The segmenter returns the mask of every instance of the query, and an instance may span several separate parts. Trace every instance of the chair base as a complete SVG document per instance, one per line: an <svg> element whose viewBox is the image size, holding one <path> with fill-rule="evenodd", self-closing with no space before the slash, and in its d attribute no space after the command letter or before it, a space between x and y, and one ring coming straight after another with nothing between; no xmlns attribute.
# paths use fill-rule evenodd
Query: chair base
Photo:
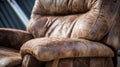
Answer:
<svg viewBox="0 0 120 67"><path fill-rule="evenodd" d="M26 55L25 57L24 55L23 63L22 67L34 67L32 66L37 67L114 67L113 63L112 58L104 57L96 57L88 58L90 57L78 58L70 58L57 60L45 62L41 62L37 60L33 57L30 55Z"/></svg>
<svg viewBox="0 0 120 67"><path fill-rule="evenodd" d="M41 62L35 59L33 56L29 55L25 55L23 59L22 66L23 67L45 67L45 62Z"/></svg>
<svg viewBox="0 0 120 67"><path fill-rule="evenodd" d="M96 58L98 57L93 58L89 58L85 57L87 58L75 58L67 59L63 59L59 60L58 65L57 66L53 64L55 64L55 62L54 61L48 62L46 66L46 67L114 67L113 63L111 58L106 58L108 57L104 58L106 57Z"/></svg>

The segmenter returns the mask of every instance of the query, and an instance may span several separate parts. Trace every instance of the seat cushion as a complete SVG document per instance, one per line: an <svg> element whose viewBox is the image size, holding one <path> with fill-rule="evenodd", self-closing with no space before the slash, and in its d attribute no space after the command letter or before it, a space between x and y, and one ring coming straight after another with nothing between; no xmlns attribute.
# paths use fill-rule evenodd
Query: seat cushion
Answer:
<svg viewBox="0 0 120 67"><path fill-rule="evenodd" d="M0 67L15 67L17 65L21 64L21 60L22 60L18 51L16 50L4 47L0 47Z"/></svg>

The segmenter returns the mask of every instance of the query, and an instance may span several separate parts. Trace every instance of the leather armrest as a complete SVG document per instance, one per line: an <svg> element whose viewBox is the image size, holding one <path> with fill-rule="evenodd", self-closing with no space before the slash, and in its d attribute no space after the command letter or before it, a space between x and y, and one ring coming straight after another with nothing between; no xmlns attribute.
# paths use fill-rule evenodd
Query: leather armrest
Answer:
<svg viewBox="0 0 120 67"><path fill-rule="evenodd" d="M33 39L25 43L21 48L20 52L23 58L25 56L23 55L29 54L36 58L37 60L42 61L50 61L56 59L66 58L81 57L113 57L114 55L113 51L108 47L105 45L101 43L91 41L83 39L77 39L61 38L35 38L37 39Z"/></svg>
<svg viewBox="0 0 120 67"><path fill-rule="evenodd" d="M0 28L0 46L11 47L11 48L20 49L21 45L27 41L34 38L33 37L33 36L27 32L25 31L13 29L5 28Z"/></svg>

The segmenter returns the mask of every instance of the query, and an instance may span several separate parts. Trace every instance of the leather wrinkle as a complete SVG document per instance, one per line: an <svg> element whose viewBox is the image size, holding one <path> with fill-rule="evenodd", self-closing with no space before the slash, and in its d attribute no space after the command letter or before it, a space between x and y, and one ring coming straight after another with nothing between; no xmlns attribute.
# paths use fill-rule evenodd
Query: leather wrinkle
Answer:
<svg viewBox="0 0 120 67"><path fill-rule="evenodd" d="M51 24L51 25L47 32L48 35L46 36L50 36L50 35L56 28L59 24L58 22L53 28L52 25L54 24ZM56 23L55 22L58 18L55 19L55 21L54 19L52 23ZM52 26L52 30L51 28Z"/></svg>
<svg viewBox="0 0 120 67"><path fill-rule="evenodd" d="M102 0L102 3L100 8L99 15L98 14L97 18L95 22L92 27L93 30L94 25L95 27L98 22L98 20L100 17L98 16L101 16L102 11L102 7L103 3L104 0ZM91 29L89 33L93 31Z"/></svg>
<svg viewBox="0 0 120 67"><path fill-rule="evenodd" d="M49 27L46 31L46 35L44 36L51 36L49 35L53 32L51 30L49 33L50 28L54 22L59 18L57 17L52 21L51 22L48 26ZM56 27L57 27L56 25L53 29L52 27L53 31L55 28ZM48 21L48 23L49 23L49 22Z"/></svg>
<svg viewBox="0 0 120 67"><path fill-rule="evenodd" d="M52 24L52 22L50 18L49 17L46 23L43 28L46 28L46 33L47 31ZM54 22L53 21L53 23L54 23Z"/></svg>
<svg viewBox="0 0 120 67"><path fill-rule="evenodd" d="M76 20L74 20L74 21L70 28L69 27L70 31L68 33L68 37L71 37L72 32L76 22ZM70 32L71 32L71 33L70 34Z"/></svg>

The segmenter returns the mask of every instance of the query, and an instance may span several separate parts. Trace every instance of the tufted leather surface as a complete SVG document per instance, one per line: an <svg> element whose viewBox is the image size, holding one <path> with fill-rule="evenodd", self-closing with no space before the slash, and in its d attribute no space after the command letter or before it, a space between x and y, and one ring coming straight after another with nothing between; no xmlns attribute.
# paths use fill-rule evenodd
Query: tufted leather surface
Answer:
<svg viewBox="0 0 120 67"><path fill-rule="evenodd" d="M25 54L30 54L35 57L40 61L49 61L62 58L66 58L81 57L113 57L114 55L113 51L108 47L103 44L95 42L82 39L76 39L60 38L39 38L31 40L24 44L21 48L21 52L22 56L27 55Z"/></svg>
<svg viewBox="0 0 120 67"><path fill-rule="evenodd" d="M22 60L21 55L20 57L19 51L12 49L4 47L0 47L0 67L14 67L21 64Z"/></svg>

